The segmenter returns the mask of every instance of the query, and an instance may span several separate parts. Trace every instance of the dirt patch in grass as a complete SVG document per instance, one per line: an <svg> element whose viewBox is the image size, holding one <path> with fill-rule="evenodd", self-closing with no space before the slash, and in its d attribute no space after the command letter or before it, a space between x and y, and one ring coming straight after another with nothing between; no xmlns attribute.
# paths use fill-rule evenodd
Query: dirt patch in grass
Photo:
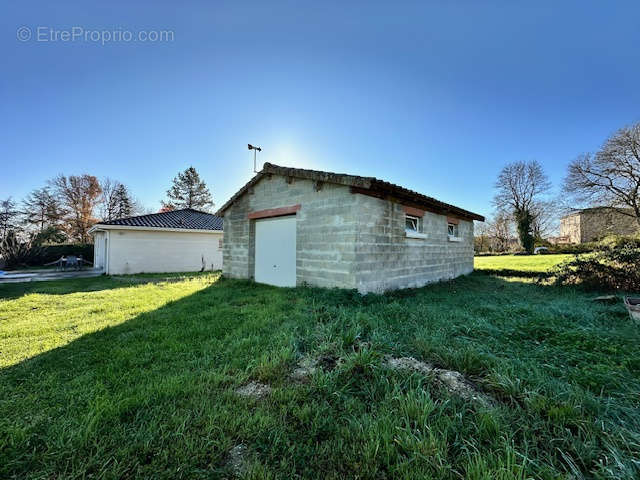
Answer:
<svg viewBox="0 0 640 480"><path fill-rule="evenodd" d="M413 370L418 371L425 374L434 373L435 367L431 364L420 361L412 357L402 357L398 358L392 357L387 357L387 364L390 368L395 369L409 369Z"/></svg>
<svg viewBox="0 0 640 480"><path fill-rule="evenodd" d="M258 398L262 398L266 396L271 392L271 388L269 385L260 383L254 381L242 386L235 390L235 393L241 396L245 397Z"/></svg>
<svg viewBox="0 0 640 480"><path fill-rule="evenodd" d="M233 447L229 452L227 456L227 460L226 464L231 470L234 476L240 477L246 473L248 466L248 447L243 444L238 444Z"/></svg>
<svg viewBox="0 0 640 480"><path fill-rule="evenodd" d="M316 360L316 365L324 371L327 372L334 370L338 365L340 360L339 357L332 355L323 355Z"/></svg>
<svg viewBox="0 0 640 480"><path fill-rule="evenodd" d="M337 356L328 354L313 358L314 357L307 357L300 360L290 376L294 381L305 382L319 369L325 372L329 372L335 369L340 364L340 358Z"/></svg>
<svg viewBox="0 0 640 480"><path fill-rule="evenodd" d="M402 357L398 358L392 357L387 357L387 365L393 369L406 369L413 370L428 375L433 375L440 385L450 392L468 400L473 400L488 405L493 404L493 400L485 394L479 391L475 385L459 372L455 371L438 368L429 363L422 362L412 357Z"/></svg>

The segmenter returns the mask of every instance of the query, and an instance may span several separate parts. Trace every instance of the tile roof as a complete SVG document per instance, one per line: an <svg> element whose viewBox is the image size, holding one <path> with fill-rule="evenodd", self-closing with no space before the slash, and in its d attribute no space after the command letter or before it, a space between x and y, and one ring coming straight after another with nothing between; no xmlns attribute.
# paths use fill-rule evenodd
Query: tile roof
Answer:
<svg viewBox="0 0 640 480"><path fill-rule="evenodd" d="M227 208L238 198L265 176L274 174L296 178L301 178L330 183L339 184L351 187L353 193L365 193L383 198L388 198L415 206L433 210L439 213L456 215L473 220L484 221L484 217L478 214L440 201L436 199L388 182L372 177L366 177L321 171L284 167L265 162L262 170L246 184L220 208L216 214L222 216Z"/></svg>
<svg viewBox="0 0 640 480"><path fill-rule="evenodd" d="M153 227L161 229L184 229L207 230L223 230L223 219L215 215L189 208L152 214L124 218L108 221L99 222L97 225L116 225L132 227Z"/></svg>

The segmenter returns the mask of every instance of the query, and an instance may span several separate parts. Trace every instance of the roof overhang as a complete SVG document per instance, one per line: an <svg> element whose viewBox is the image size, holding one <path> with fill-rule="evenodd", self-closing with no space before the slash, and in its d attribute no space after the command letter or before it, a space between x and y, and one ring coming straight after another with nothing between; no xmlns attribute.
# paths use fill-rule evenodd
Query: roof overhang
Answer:
<svg viewBox="0 0 640 480"><path fill-rule="evenodd" d="M486 221L484 216L474 213L391 183L379 180L373 177L366 177L312 170L291 168L265 163L262 170L258 173L234 195L216 212L217 216L223 217L226 210L241 196L261 180L264 176L277 175L292 178L298 178L311 180L321 183L329 183L347 186L351 188L352 193L359 193L398 202L412 207L421 208L439 214L455 216L468 220Z"/></svg>
<svg viewBox="0 0 640 480"><path fill-rule="evenodd" d="M109 230L118 230L141 231L171 232L192 233L219 234L223 234L223 230L194 229L178 228L151 227L137 226L113 225L97 224L88 230L89 235L97 232Z"/></svg>

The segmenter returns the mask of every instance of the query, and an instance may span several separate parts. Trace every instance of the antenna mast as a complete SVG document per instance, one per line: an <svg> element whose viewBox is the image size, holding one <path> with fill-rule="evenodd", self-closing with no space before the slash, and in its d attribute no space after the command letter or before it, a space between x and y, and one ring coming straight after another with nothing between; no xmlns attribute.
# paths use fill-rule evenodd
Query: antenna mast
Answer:
<svg viewBox="0 0 640 480"><path fill-rule="evenodd" d="M257 173L256 158L256 152L261 152L261 148L259 147L254 146L250 144L248 144L248 148L249 150L253 150L254 155L253 156L254 163L254 167L253 169L254 173Z"/></svg>

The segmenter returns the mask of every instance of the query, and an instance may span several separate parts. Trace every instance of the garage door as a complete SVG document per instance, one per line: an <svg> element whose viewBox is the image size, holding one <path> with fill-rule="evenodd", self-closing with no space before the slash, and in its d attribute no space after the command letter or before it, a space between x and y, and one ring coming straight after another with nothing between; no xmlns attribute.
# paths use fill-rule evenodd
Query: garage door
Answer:
<svg viewBox="0 0 640 480"><path fill-rule="evenodd" d="M296 286L296 215L257 220L255 226L255 281L278 286Z"/></svg>

